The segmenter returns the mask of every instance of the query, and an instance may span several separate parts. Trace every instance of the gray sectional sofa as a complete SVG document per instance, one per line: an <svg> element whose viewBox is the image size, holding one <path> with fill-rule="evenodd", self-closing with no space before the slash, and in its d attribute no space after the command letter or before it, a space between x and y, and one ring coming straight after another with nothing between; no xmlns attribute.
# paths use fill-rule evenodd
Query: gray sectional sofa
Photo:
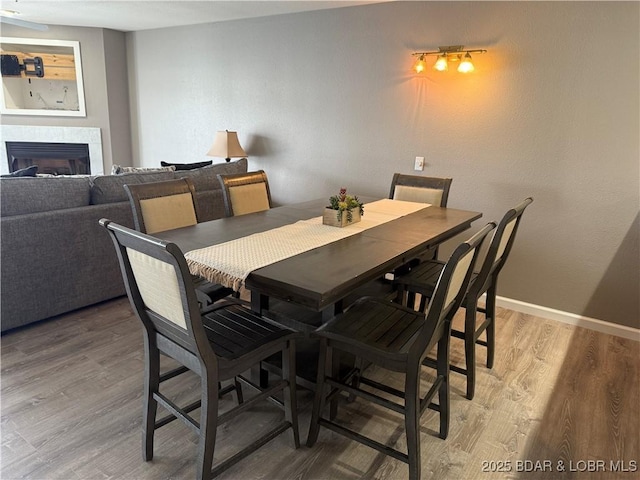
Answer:
<svg viewBox="0 0 640 480"><path fill-rule="evenodd" d="M123 185L129 183L144 183L186 177L193 181L202 215L201 222L224 216L222 194L216 174L247 172L247 159L241 160L185 171L135 173L89 177L21 177L0 179L0 327L4 331L123 295L125 291L114 248L107 234L98 224L99 219L104 217L133 228L132 212Z"/></svg>

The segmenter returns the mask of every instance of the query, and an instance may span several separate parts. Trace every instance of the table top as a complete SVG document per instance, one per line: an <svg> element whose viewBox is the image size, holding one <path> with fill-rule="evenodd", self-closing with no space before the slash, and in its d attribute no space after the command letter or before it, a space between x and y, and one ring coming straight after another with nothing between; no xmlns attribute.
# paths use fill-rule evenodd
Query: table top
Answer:
<svg viewBox="0 0 640 480"><path fill-rule="evenodd" d="M471 223L481 217L482 213L455 209L430 206L419 211L361 232L357 234L255 270L247 278L245 284L252 294L252 304L257 297L274 297L321 311L339 302L356 288L407 262L422 252L470 228ZM321 215L327 200L315 200L298 204L273 208L267 211L235 217L224 218L187 227L155 234L158 238L175 243L185 252L225 242ZM366 203L375 199L360 198L365 202L365 217Z"/></svg>

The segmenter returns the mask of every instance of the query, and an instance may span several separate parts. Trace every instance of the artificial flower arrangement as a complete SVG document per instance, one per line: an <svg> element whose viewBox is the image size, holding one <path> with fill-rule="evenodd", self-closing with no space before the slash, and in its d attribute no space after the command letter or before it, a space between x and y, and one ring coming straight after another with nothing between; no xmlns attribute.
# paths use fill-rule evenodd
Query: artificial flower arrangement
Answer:
<svg viewBox="0 0 640 480"><path fill-rule="evenodd" d="M355 221L359 221L361 216L364 214L364 204L359 200L357 196L349 195L348 196L346 188L341 188L339 194L330 197L329 199L330 205L326 208L337 211L336 216L337 221L342 227L346 223L350 223L354 222L354 212L356 212ZM346 222L343 221L343 215L345 211Z"/></svg>

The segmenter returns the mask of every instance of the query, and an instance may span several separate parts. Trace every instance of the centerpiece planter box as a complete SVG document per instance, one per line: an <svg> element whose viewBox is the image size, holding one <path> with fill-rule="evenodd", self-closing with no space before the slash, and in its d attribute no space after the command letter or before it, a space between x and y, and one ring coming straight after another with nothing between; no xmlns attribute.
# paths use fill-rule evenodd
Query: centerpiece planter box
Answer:
<svg viewBox="0 0 640 480"><path fill-rule="evenodd" d="M325 208L323 216L323 224L338 227L344 227L351 224L356 223L361 221L361 217L359 209L353 209L351 213L352 213L352 219L349 223L347 212L343 210L340 221L338 218L338 211L330 208Z"/></svg>
<svg viewBox="0 0 640 480"><path fill-rule="evenodd" d="M364 211L363 203L359 201L358 196L348 195L346 188L341 188L338 195L334 195L329 198L329 205L325 208L323 216L323 224L338 227L344 227L350 224L359 222Z"/></svg>

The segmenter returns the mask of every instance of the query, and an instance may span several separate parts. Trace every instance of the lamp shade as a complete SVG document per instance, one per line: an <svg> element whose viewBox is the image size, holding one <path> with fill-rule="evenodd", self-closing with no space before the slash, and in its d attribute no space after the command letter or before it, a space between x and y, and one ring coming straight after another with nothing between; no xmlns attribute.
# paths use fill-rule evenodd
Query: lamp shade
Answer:
<svg viewBox="0 0 640 480"><path fill-rule="evenodd" d="M237 135L237 132L225 130L216 132L216 135L212 146L207 154L209 156L225 158L228 162L232 158L238 158L247 157L246 153L239 143Z"/></svg>
<svg viewBox="0 0 640 480"><path fill-rule="evenodd" d="M458 67L458 72L464 73L468 73L473 72L475 68L471 60L471 55L467 52L463 59Z"/></svg>
<svg viewBox="0 0 640 480"><path fill-rule="evenodd" d="M441 54L443 55L439 55L437 60L435 63L434 68L438 71L444 71L448 70L448 62L446 54Z"/></svg>

